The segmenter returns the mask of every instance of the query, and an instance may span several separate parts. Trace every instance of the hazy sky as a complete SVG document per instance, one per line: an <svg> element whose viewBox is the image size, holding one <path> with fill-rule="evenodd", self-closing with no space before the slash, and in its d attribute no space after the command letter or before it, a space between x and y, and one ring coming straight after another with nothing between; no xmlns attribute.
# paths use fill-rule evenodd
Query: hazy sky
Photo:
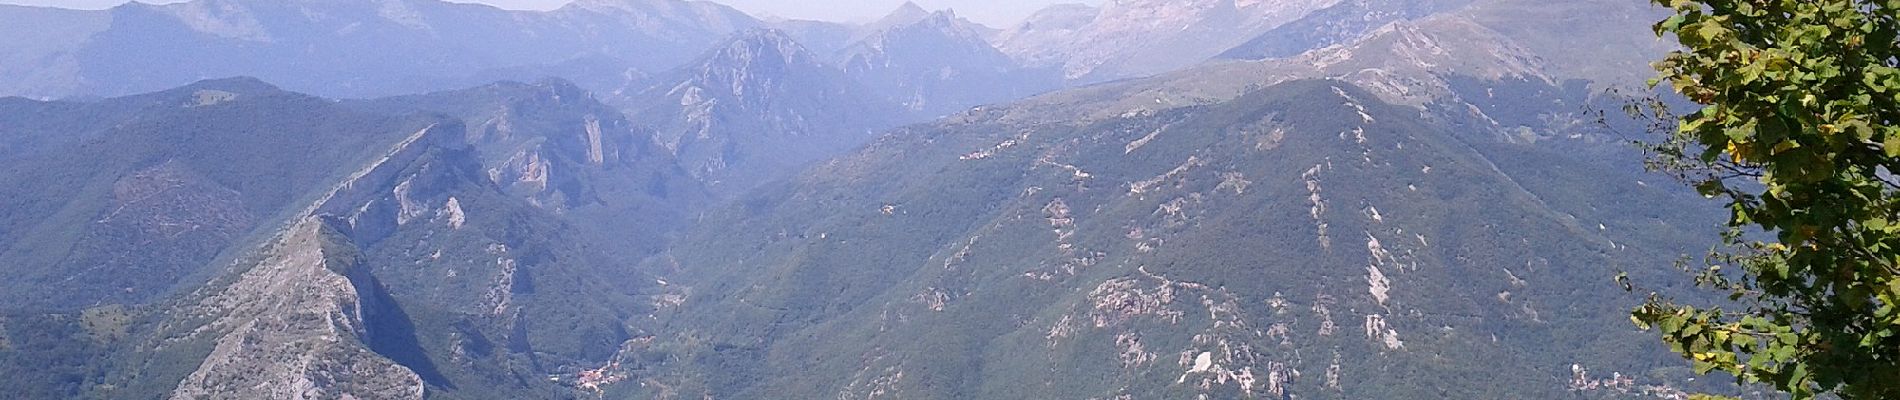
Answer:
<svg viewBox="0 0 1900 400"><path fill-rule="evenodd" d="M858 21L874 19L887 13L902 4L903 0L714 0L760 16L770 15L791 18L842 21ZM1013 25L1031 13L1049 5L1063 3L1084 3L1099 4L1102 0L915 0L923 7L934 10L953 7L959 14L981 23L1000 28ZM0 3L75 8L102 9L126 2L126 0L0 0ZM488 3L503 8L526 9L553 9L570 0L449 0L451 1ZM148 2L177 2L183 0L142 0Z"/></svg>

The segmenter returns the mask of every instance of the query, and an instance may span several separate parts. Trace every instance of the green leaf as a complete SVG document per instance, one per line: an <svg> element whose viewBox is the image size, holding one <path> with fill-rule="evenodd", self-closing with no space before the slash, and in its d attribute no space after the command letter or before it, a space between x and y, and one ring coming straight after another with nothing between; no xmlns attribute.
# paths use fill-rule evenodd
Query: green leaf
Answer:
<svg viewBox="0 0 1900 400"><path fill-rule="evenodd" d="M1696 185L1697 192L1706 198L1714 198L1722 194L1726 189L1722 182L1718 180L1707 180Z"/></svg>
<svg viewBox="0 0 1900 400"><path fill-rule="evenodd" d="M1797 387L1805 384L1808 378L1809 373L1805 364L1795 364L1792 371L1791 370L1788 376L1788 381L1784 383L1783 387L1788 388Z"/></svg>
<svg viewBox="0 0 1900 400"><path fill-rule="evenodd" d="M1778 144L1772 149L1771 154L1778 155L1790 150L1796 149L1800 147L1800 143L1790 140L1784 140Z"/></svg>
<svg viewBox="0 0 1900 400"><path fill-rule="evenodd" d="M1681 26L1686 18L1681 15L1675 15L1655 25L1656 35L1661 36L1665 33L1681 31Z"/></svg>
<svg viewBox="0 0 1900 400"><path fill-rule="evenodd" d="M1887 157L1900 157L1900 135L1888 134L1884 140L1883 149Z"/></svg>

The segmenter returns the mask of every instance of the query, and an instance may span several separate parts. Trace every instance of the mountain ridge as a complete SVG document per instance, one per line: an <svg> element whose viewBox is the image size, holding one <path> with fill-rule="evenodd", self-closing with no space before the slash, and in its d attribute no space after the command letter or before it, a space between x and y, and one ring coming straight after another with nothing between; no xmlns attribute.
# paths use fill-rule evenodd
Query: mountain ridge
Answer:
<svg viewBox="0 0 1900 400"><path fill-rule="evenodd" d="M21 19L61 29L0 25L0 47L58 33L147 24L153 35L114 43L273 52L308 41L388 36L365 60L436 44L495 42L492 53L534 52L518 62L489 63L454 47L386 62L443 72L338 78L322 75L213 79L127 96L57 100L0 96L0 160L0 229L0 304L0 390L24 398L1413 398L1648 398L1744 390L1698 376L1645 333L1621 325L1637 298L1609 279L1626 270L1635 281L1689 284L1664 266L1707 246L1724 211L1648 170L1615 131L1632 123L1593 114L1625 100L1602 90L1625 77L1632 54L1564 50L1564 40L1639 41L1640 0L1387 2L1379 0L1116 0L1100 6L1055 6L1004 32L908 3L870 24L757 20L717 4L671 0L583 0L550 12L518 13L425 0L202 0L184 6L122 6L131 20L52 12ZM0 74L79 60L69 41L49 40L0 57ZM115 83L21 77L51 91L196 77L153 70ZM419 93L339 100L347 91ZM299 92L312 82L338 85L315 95Z"/></svg>
<svg viewBox="0 0 1900 400"><path fill-rule="evenodd" d="M256 75L296 90L331 96L384 96L412 90L417 78L452 79L471 69L530 67L553 64L588 55L603 55L624 60L637 69L656 72L684 62L722 35L764 24L735 10L711 3L681 1L601 1L577 4L550 11L510 11L483 5L427 0L395 0L379 2L236 2L229 0L198 0L164 5L128 4L108 10L58 13L64 17L25 19L45 28L78 27L82 31L60 31L63 38L32 34L4 44L29 51L21 59L0 58L0 69L17 69L23 79L0 80L0 93L49 99L81 95L123 95L181 85L209 76ZM34 8L9 8L15 12L47 14ZM104 22L74 23L87 18Z"/></svg>
<svg viewBox="0 0 1900 400"><path fill-rule="evenodd" d="M569 83L508 84L414 97L341 102L282 91L252 78L205 82L156 94L109 99L87 107L129 109L131 127L107 120L107 133L51 146L110 145L95 153L66 154L117 192L90 190L46 193L72 210L42 223L62 226L69 215L99 214L130 221L161 220L138 227L202 229L237 214L225 208L249 206L257 210L213 240L202 240L185 259L136 259L112 272L81 275L114 277L151 286L126 302L58 304L39 317L22 301L2 312L9 338L68 328L120 333L71 336L46 348L0 350L8 366L53 363L51 370L21 371L6 387L53 397L285 397L297 395L347 395L364 398L572 396L573 389L557 381L507 379L527 375L570 375L605 364L624 342L636 336L621 323L641 311L651 282L623 264L656 252L684 217L677 205L698 195L686 179L651 181L680 169L620 115ZM239 162L280 181L283 191L250 193L258 188L185 158L114 169L118 158L147 153L188 155L226 146L298 168L287 171L264 162ZM555 177L585 177L578 201L568 201L562 187L521 191L517 181L493 177L491 170L525 153L547 154ZM301 127L235 137L266 143L279 139L298 145L250 146L226 133L275 126L228 116L250 116ZM115 285L68 282L51 287L74 299L117 290ZM170 244L134 239L106 241L149 256L165 254L146 247ZM165 207L110 207L113 196L158 204ZM140 123L191 127L187 129L139 129ZM499 129L495 116L512 118L511 127ZM36 292L15 287L5 292L17 296ZM261 195L269 202L228 200ZM35 176L57 178L69 174L37 172ZM72 104L27 102L59 107Z"/></svg>
<svg viewBox="0 0 1900 400"><path fill-rule="evenodd" d="M1058 88L1063 84L1053 71L1025 67L995 48L985 39L982 26L965 21L949 10L908 16L901 10L868 27L866 33L834 57L847 76L869 86L883 96L898 101L910 110L929 115L945 115L979 105L1010 100Z"/></svg>
<svg viewBox="0 0 1900 400"><path fill-rule="evenodd" d="M681 160L690 175L706 183L713 192L726 195L742 192L773 178L778 174L859 145L873 137L875 131L918 118L894 103L868 90L777 29L750 30L726 39L726 44L706 53L696 62L655 79L658 84L620 101L632 114L648 116L657 138Z"/></svg>
<svg viewBox="0 0 1900 400"><path fill-rule="evenodd" d="M282 91L254 79L230 79L206 82L164 92L76 106L70 110L81 115L98 113L101 120L87 131L61 132L67 125L42 126L50 131L23 135L57 135L7 171L9 197L5 254L22 263L11 265L8 271L46 284L74 279L116 279L122 282L84 286L105 291L72 290L49 294L25 286L9 292L17 305L35 304L58 309L86 305L85 298L140 302L162 295L171 285L188 279L231 244L268 226L259 225L302 196L298 190L361 158L352 149L392 138L364 135L331 136L320 142L308 139L340 131L395 132L397 126L420 124L427 120L366 114L340 108L323 99ZM267 123L286 109L306 109L289 126ZM163 252L146 252L137 246L147 241L172 244ZM81 274L78 264L104 270L130 269L117 274ZM300 158L271 157L282 150L303 152ZM69 176L45 176L41 169L68 171ZM60 114L34 116L61 120Z"/></svg>
<svg viewBox="0 0 1900 400"><path fill-rule="evenodd" d="M766 393L864 398L876 393L952 398L1259 396L1380 397L1449 390L1458 397L1569 396L1566 371L1586 353L1592 369L1636 373L1665 360L1663 353L1627 348L1632 331L1593 331L1626 319L1614 285L1560 285L1609 273L1588 267L1629 254L1621 234L1597 232L1487 161L1508 148L1480 151L1405 106L1379 103L1371 93L1338 81L1301 80L1275 85L1227 102L1069 125L1008 122L1000 110L914 127L710 214L666 259L688 266L664 277L687 294L652 346L634 352L656 362L628 367L658 372L664 385L686 395L748 396ZM1574 304L1576 289L1619 303ZM1644 196L1685 201L1690 197L1651 189ZM1665 387L1682 382L1683 374L1647 384ZM1567 346L1543 354L1553 334ZM1667 250L1643 255L1666 263ZM730 319L703 320L694 315L728 315ZM1474 378L1486 384L1444 385ZM1077 381L1076 376L1120 377Z"/></svg>
<svg viewBox="0 0 1900 400"><path fill-rule="evenodd" d="M1193 65L1236 45L1261 31L1287 22L1340 0L1303 0L1292 2L1271 2L1224 0L1199 0L1184 2L1145 0L1116 0L1103 5L1084 23L1076 24L1088 10L1071 7L1055 9L1041 16L1068 21L1057 25L1053 34L1035 34L1046 21L1034 19L998 36L999 48L1031 66L1054 66L1063 71L1065 78L1073 82L1090 83L1153 75Z"/></svg>

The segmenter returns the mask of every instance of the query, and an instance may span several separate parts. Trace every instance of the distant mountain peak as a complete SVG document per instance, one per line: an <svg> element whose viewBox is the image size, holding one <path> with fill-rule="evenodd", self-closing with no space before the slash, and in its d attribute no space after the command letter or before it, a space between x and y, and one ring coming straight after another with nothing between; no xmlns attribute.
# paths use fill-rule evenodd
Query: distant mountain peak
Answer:
<svg viewBox="0 0 1900 400"><path fill-rule="evenodd" d="M946 9L933 12L918 23L928 23L946 26L961 26L974 25L974 23L964 20L956 14L953 9Z"/></svg>
<svg viewBox="0 0 1900 400"><path fill-rule="evenodd" d="M932 17L934 13L912 2L908 1L885 16L861 27L858 34L851 41L857 41L871 35L898 27L912 25Z"/></svg>
<svg viewBox="0 0 1900 400"><path fill-rule="evenodd" d="M534 81L531 85L537 89L544 90L552 94L560 97L580 99L593 99L593 94L581 86L567 79L560 77L546 77Z"/></svg>
<svg viewBox="0 0 1900 400"><path fill-rule="evenodd" d="M1100 8L1086 4L1075 3L1053 5L1042 9L1035 12L1011 30L1010 35L1020 35L1026 32L1068 31L1082 28L1095 19L1101 12Z"/></svg>
<svg viewBox="0 0 1900 400"><path fill-rule="evenodd" d="M839 153L869 140L875 131L904 123L909 116L899 106L845 76L785 32L774 29L752 29L733 35L689 66L670 71L655 80L659 83L632 97L636 102L626 106L651 123L660 144L672 152L691 175L705 182L717 193L728 195L748 189L796 166Z"/></svg>
<svg viewBox="0 0 1900 400"><path fill-rule="evenodd" d="M905 15L912 7L906 7L877 23L863 27L849 45L833 54L831 60L853 79L912 110L934 115L953 113L975 105L1005 100L1051 88L1060 83L1052 73L1023 67L998 49L988 40L996 31L983 25L961 18L951 9Z"/></svg>
<svg viewBox="0 0 1900 400"><path fill-rule="evenodd" d="M1469 5L1470 0L1347 0L1315 11L1299 19L1272 29L1251 40L1221 54L1219 58L1254 60L1291 57L1310 50L1336 45L1348 44L1362 38L1392 22L1409 21Z"/></svg>
<svg viewBox="0 0 1900 400"><path fill-rule="evenodd" d="M889 19L919 19L930 14L930 11L924 8L912 1L907 1L884 18Z"/></svg>
<svg viewBox="0 0 1900 400"><path fill-rule="evenodd" d="M281 23L268 17L275 15L296 15L308 21L325 21L335 24L360 23L361 16L368 15L419 30L427 30L428 8L448 4L440 0L194 0L180 3L150 5L166 10L183 21L209 33L221 34L221 29L234 29L242 26L219 26L221 25ZM257 25L250 29L262 29L268 25Z"/></svg>
<svg viewBox="0 0 1900 400"><path fill-rule="evenodd" d="M729 42L748 42L771 43L789 43L795 41L790 36L783 31L778 29L768 28L759 28L757 29L750 29L739 32L733 35Z"/></svg>
<svg viewBox="0 0 1900 400"><path fill-rule="evenodd" d="M214 90L230 92L241 94L250 94L254 95L286 92L281 88L257 78L246 76L203 80L187 86L183 89L198 90Z"/></svg>
<svg viewBox="0 0 1900 400"><path fill-rule="evenodd" d="M189 85L144 96L159 102L181 105L188 108L210 106L246 99L254 98L287 96L300 97L305 95L284 90L274 85L252 77L233 77L229 78L203 80Z"/></svg>
<svg viewBox="0 0 1900 400"><path fill-rule="evenodd" d="M574 0L565 7L576 7L590 9L610 8L619 9L624 9L636 7L649 7L687 4L692 2L684 0Z"/></svg>
<svg viewBox="0 0 1900 400"><path fill-rule="evenodd" d="M556 100L555 104L576 105L599 104L599 100L588 90L573 82L561 77L546 77L530 81L499 81L464 91L445 92L444 95L462 95L466 92L484 91L496 94L511 101L519 101L523 99L549 99Z"/></svg>
<svg viewBox="0 0 1900 400"><path fill-rule="evenodd" d="M803 65L820 65L817 57L782 31L775 29L752 29L736 34L721 47L714 51L700 65L703 70L717 69L743 69L748 70L771 67L789 67Z"/></svg>
<svg viewBox="0 0 1900 400"><path fill-rule="evenodd" d="M1266 30L1342 0L1286 0L1273 2L1224 0L1116 0L1103 4L1099 9L1071 6L1047 8L1014 29L996 36L997 47L1017 59L1034 66L1059 67L1071 81L1097 81L1156 74L1174 70L1208 59Z"/></svg>

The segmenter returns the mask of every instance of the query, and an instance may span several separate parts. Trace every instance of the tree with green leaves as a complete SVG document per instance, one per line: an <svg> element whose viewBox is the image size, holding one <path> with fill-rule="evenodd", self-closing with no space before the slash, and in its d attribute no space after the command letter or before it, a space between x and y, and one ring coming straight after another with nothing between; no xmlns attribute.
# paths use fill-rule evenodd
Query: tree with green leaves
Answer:
<svg viewBox="0 0 1900 400"><path fill-rule="evenodd" d="M1724 243L1694 270L1700 287L1718 289L1731 300L1715 306L1686 305L1657 294L1632 314L1638 326L1657 329L1671 348L1692 361L1697 373L1726 372L1744 383L1768 385L1802 399L1832 394L1844 399L1900 399L1900 180L1900 50L1896 17L1900 0L1652 0L1674 14L1654 27L1657 35L1677 39L1683 47L1655 64L1661 75L1652 85L1665 85L1702 107L1667 125L1668 138L1651 144L1651 165L1692 183L1703 196L1725 200L1730 211Z"/></svg>

